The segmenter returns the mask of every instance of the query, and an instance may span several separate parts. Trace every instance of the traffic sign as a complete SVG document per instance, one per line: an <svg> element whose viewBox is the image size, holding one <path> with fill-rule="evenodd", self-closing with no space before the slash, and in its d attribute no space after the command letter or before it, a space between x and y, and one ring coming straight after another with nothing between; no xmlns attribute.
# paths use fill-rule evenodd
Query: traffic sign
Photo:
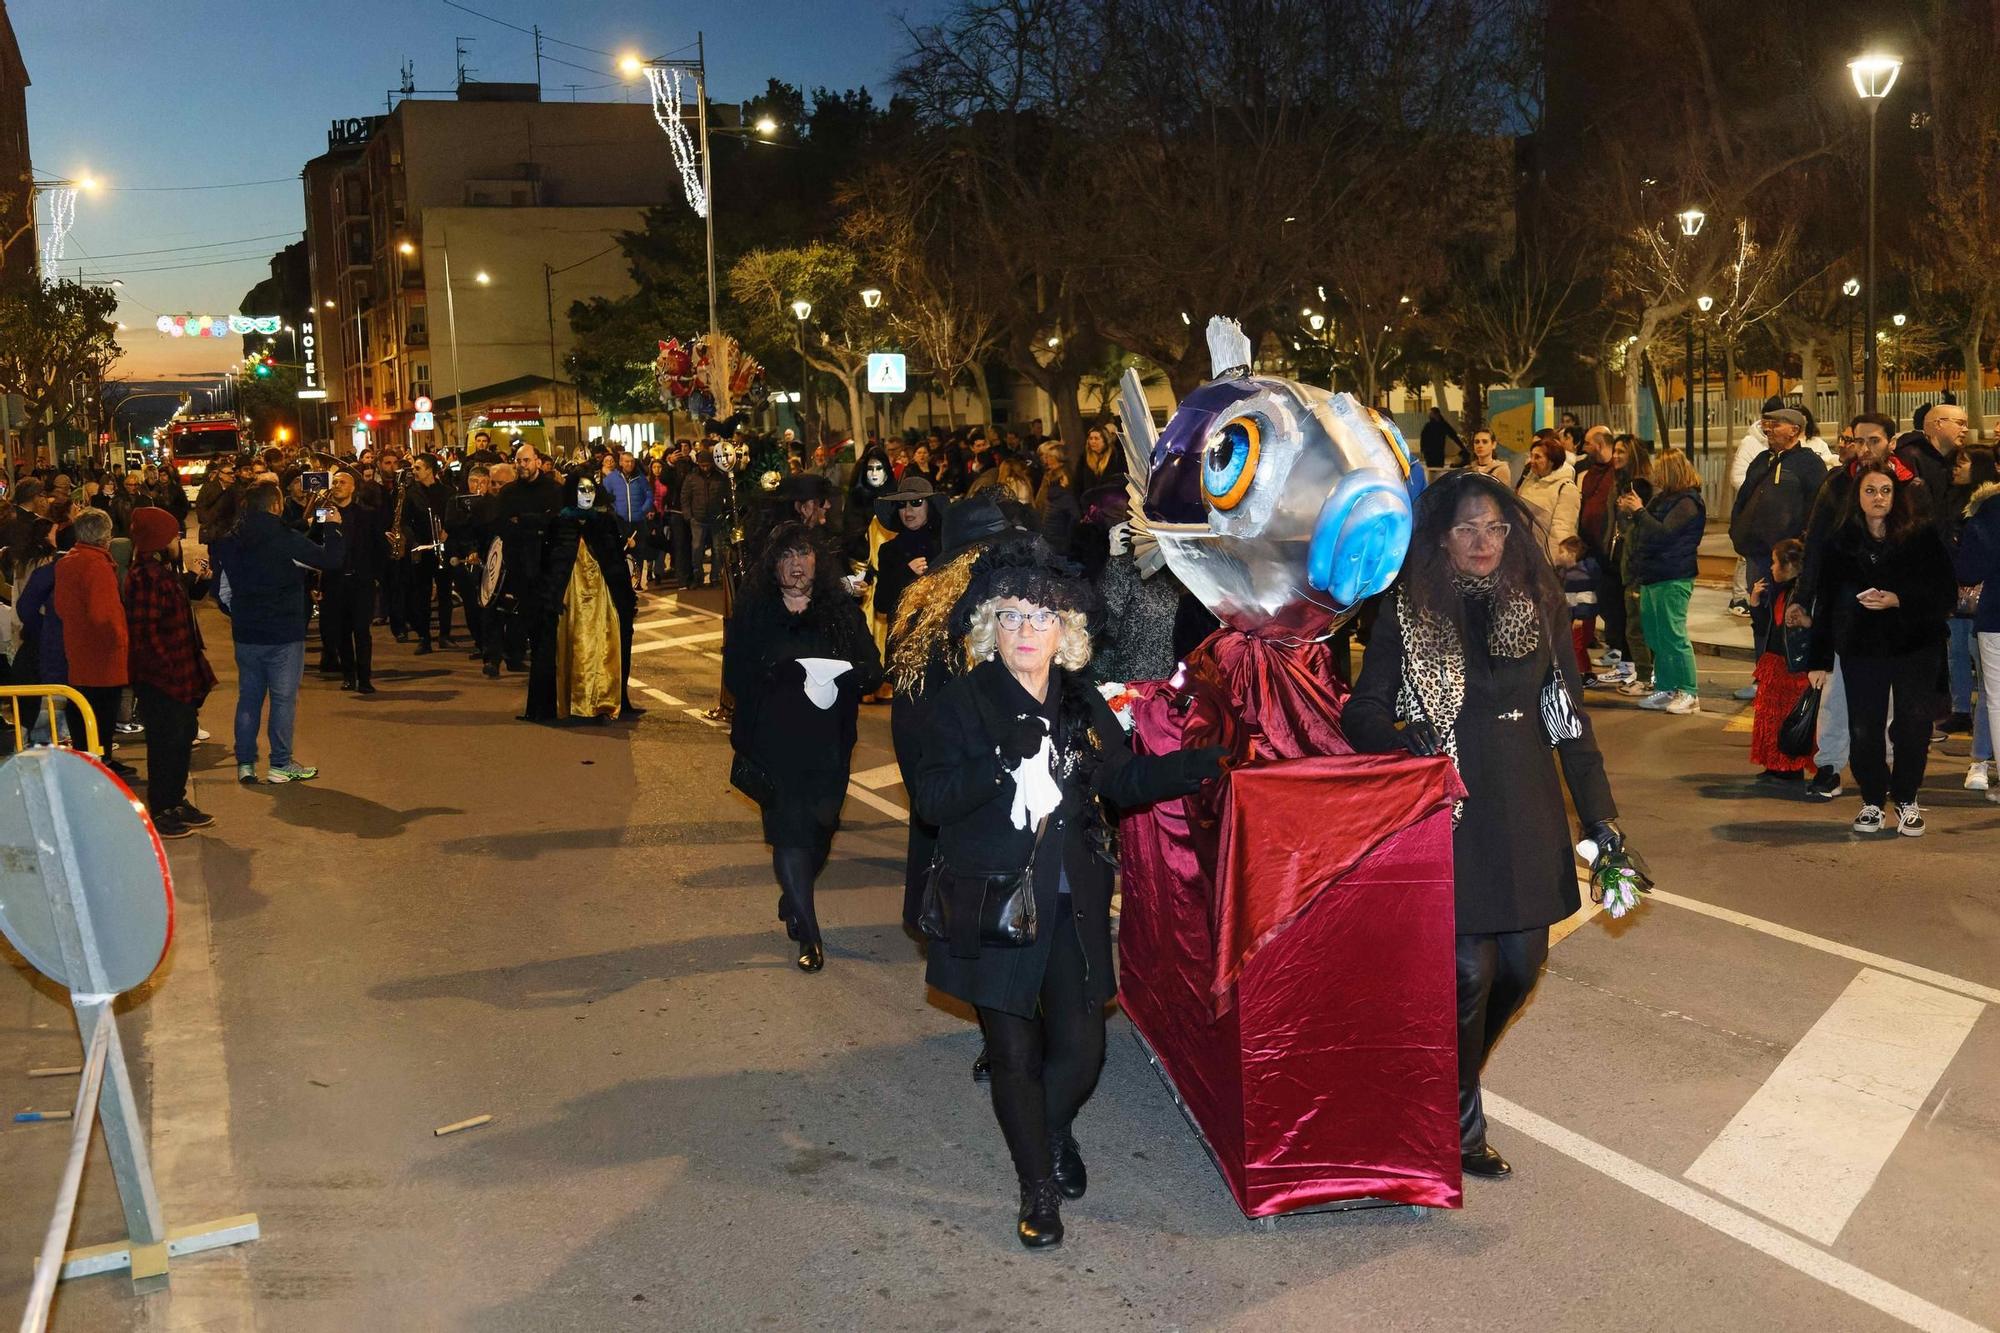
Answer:
<svg viewBox="0 0 2000 1333"><path fill-rule="evenodd" d="M427 396L419 395L414 401L413 407L417 414L431 414L433 406L432 400Z"/></svg>
<svg viewBox="0 0 2000 1333"><path fill-rule="evenodd" d="M868 392L892 394L905 392L907 382L905 353L873 353L868 356Z"/></svg>
<svg viewBox="0 0 2000 1333"><path fill-rule="evenodd" d="M74 991L119 994L143 983L162 961L172 933L173 899L164 850L142 806L101 761L75 750L31 746L0 767L0 930L34 968ZM74 903L75 924L56 900Z"/></svg>
<svg viewBox="0 0 2000 1333"><path fill-rule="evenodd" d="M418 410L413 415L410 429L414 432L427 432L435 429L434 414L427 410ZM428 402L420 398L420 402Z"/></svg>

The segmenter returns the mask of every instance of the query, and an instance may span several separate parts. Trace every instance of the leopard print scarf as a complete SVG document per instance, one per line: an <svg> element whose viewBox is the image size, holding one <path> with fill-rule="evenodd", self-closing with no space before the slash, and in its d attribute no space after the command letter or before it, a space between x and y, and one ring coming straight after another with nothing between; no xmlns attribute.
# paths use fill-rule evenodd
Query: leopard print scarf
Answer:
<svg viewBox="0 0 2000 1333"><path fill-rule="evenodd" d="M1464 650L1456 624L1444 617L1416 611L1405 590L1397 595L1396 614L1404 650L1396 710L1403 721L1427 720L1438 733L1445 750L1457 761L1458 751L1455 723L1464 703L1466 683ZM1487 648L1494 657L1523 658L1537 651L1542 639L1534 600L1518 593L1494 608ZM1462 597L1494 599L1498 577L1455 576L1454 582ZM1462 801L1454 804L1454 823L1460 817Z"/></svg>

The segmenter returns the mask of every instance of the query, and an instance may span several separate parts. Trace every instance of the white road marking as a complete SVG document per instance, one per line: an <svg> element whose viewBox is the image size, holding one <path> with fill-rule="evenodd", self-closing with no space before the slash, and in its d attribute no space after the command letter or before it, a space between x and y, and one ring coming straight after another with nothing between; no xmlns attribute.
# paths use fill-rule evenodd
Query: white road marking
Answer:
<svg viewBox="0 0 2000 1333"><path fill-rule="evenodd" d="M1652 899L1812 948L1874 968L1991 1004L2000 1005L2000 989L1974 982L1841 943L1743 913L1656 888L1648 896Z"/></svg>
<svg viewBox="0 0 2000 1333"><path fill-rule="evenodd" d="M705 725L718 729L724 726L724 723L708 717L705 710L692 707L683 708L684 714Z"/></svg>
<svg viewBox="0 0 2000 1333"><path fill-rule="evenodd" d="M873 792L885 787L901 782L901 772L899 764L891 763L850 775L851 781Z"/></svg>
<svg viewBox="0 0 2000 1333"><path fill-rule="evenodd" d="M872 807L899 820L906 820L910 817L908 810L851 781L848 790L848 795L852 798Z"/></svg>
<svg viewBox="0 0 2000 1333"><path fill-rule="evenodd" d="M663 704L672 707L684 707L685 701L653 687L641 687L643 693Z"/></svg>
<svg viewBox="0 0 2000 1333"><path fill-rule="evenodd" d="M680 614L636 623L633 627L635 631L652 630L702 622L703 617L686 614Z"/></svg>
<svg viewBox="0 0 2000 1333"><path fill-rule="evenodd" d="M632 653L636 654L676 647L681 647L718 641L723 638L723 632L718 630L633 644Z"/></svg>
<svg viewBox="0 0 2000 1333"><path fill-rule="evenodd" d="M1577 874L1581 903L1579 910L1571 916L1551 927L1548 944L1552 948L1573 934L1603 910L1602 903L1592 901L1590 874L1587 868L1579 866Z"/></svg>
<svg viewBox="0 0 2000 1333"><path fill-rule="evenodd" d="M1747 1206L1823 1244L1832 1244L1866 1195L1986 1006L1976 1001L1872 969L1862 970L1684 1175L1693 1182Z"/></svg>
<svg viewBox="0 0 2000 1333"><path fill-rule="evenodd" d="M1678 1212L1739 1241L1798 1272L1926 1333L1991 1333L1982 1326L1877 1277L1782 1230L1533 1113L1486 1088L1482 1097L1488 1117Z"/></svg>

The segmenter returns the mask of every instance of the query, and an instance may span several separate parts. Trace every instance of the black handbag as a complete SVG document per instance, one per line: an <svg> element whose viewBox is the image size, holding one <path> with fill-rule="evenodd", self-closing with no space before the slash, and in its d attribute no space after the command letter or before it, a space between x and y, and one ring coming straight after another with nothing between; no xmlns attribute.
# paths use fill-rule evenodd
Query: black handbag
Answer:
<svg viewBox="0 0 2000 1333"><path fill-rule="evenodd" d="M1822 692L1820 687L1809 687L1780 725L1778 736L1778 747L1783 754L1792 758L1807 758L1814 754L1817 744L1817 724Z"/></svg>
<svg viewBox="0 0 2000 1333"><path fill-rule="evenodd" d="M775 783L764 769L745 754L739 752L733 757L729 778L731 785L762 807L768 807L775 801L777 794Z"/></svg>
<svg viewBox="0 0 2000 1333"><path fill-rule="evenodd" d="M1050 817L1043 816L1024 868L1018 871L967 874L953 871L939 851L929 868L919 912L918 928L928 938L948 944L954 957L977 958L982 947L1025 948L1036 942L1038 926L1033 868Z"/></svg>

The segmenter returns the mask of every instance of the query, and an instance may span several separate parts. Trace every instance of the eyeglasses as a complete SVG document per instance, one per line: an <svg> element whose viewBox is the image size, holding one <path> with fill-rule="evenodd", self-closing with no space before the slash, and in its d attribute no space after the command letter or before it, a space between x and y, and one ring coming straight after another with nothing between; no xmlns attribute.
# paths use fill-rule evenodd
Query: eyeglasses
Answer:
<svg viewBox="0 0 2000 1333"><path fill-rule="evenodd" d="M1001 627L1011 632L1019 631L1026 624L1038 631L1046 631L1054 627L1059 619L1058 612L1046 609L1038 609L1031 612L1008 608L996 612L996 620Z"/></svg>
<svg viewBox="0 0 2000 1333"><path fill-rule="evenodd" d="M1464 523L1453 525L1449 530L1454 537L1463 542L1470 544L1484 539L1497 542L1503 541L1511 531L1511 523L1502 522L1489 524Z"/></svg>

